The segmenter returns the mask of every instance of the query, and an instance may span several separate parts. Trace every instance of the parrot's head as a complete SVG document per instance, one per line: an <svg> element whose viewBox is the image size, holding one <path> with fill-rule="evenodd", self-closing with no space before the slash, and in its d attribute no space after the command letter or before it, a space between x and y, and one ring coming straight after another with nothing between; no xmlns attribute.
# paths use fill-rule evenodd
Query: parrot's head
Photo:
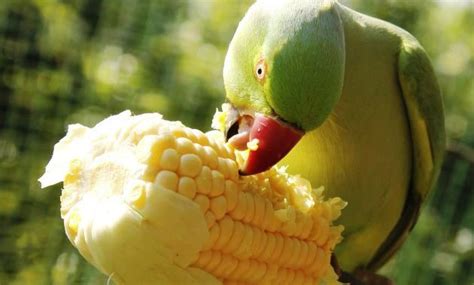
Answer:
<svg viewBox="0 0 474 285"><path fill-rule="evenodd" d="M242 174L254 174L267 170L285 156L297 143L304 134L320 126L330 114L342 91L345 59L344 38L342 24L334 3L330 0L258 0L248 11L241 21L229 46L225 61L223 74L227 100L232 106L226 120L226 137L237 149L244 149L249 146L249 157L241 170Z"/></svg>

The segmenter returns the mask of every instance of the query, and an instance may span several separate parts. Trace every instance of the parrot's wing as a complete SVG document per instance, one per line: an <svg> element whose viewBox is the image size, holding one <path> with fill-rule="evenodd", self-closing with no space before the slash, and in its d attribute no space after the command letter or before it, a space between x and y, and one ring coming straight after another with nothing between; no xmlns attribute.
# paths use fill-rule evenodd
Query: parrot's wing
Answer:
<svg viewBox="0 0 474 285"><path fill-rule="evenodd" d="M400 86L402 91L409 121L413 148L413 161L411 185L401 218L387 239L378 250L368 267L372 269L377 269L387 261L399 248L415 224L419 214L420 205L434 185L442 163L445 146L445 138L443 105L439 87L433 69L426 53L417 41L410 34L403 32L398 62L398 74Z"/></svg>

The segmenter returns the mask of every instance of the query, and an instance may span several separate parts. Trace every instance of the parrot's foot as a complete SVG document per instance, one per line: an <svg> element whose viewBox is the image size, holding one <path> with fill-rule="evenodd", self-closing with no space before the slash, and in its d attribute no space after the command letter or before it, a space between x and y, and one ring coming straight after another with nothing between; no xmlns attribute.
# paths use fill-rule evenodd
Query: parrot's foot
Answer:
<svg viewBox="0 0 474 285"><path fill-rule="evenodd" d="M338 264L336 257L332 254L331 263L335 271L339 276L339 281L345 284L356 285L396 285L393 281L386 277L377 274L373 272L362 269L357 269L354 273L350 273L342 271Z"/></svg>

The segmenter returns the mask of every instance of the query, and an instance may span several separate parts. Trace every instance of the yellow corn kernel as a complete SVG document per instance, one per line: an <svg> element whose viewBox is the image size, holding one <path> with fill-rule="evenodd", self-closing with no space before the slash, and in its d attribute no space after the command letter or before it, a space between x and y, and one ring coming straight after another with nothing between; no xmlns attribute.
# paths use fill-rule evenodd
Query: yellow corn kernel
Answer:
<svg viewBox="0 0 474 285"><path fill-rule="evenodd" d="M286 273L286 279L285 283L292 284L293 284L295 278L296 272L297 271L287 269L286 271L285 269Z"/></svg>
<svg viewBox="0 0 474 285"><path fill-rule="evenodd" d="M264 233L260 228L254 227L253 228L254 230L255 244L253 247L254 252L253 253L252 257L255 258L259 258L265 247L266 241L268 234Z"/></svg>
<svg viewBox="0 0 474 285"><path fill-rule="evenodd" d="M244 226L241 222L237 221L235 221L234 225L231 239L229 241L222 250L226 253L230 253L235 251L238 248L244 237Z"/></svg>
<svg viewBox="0 0 474 285"><path fill-rule="evenodd" d="M220 267L219 269L214 272L218 276L229 276L236 268L239 262L239 260L230 255L223 254L223 256Z"/></svg>
<svg viewBox="0 0 474 285"><path fill-rule="evenodd" d="M219 220L223 218L226 213L227 207L227 202L224 196L218 196L216 197L211 199L210 202L210 209L215 215L217 220Z"/></svg>
<svg viewBox="0 0 474 285"><path fill-rule="evenodd" d="M192 143L196 139L194 135L188 128L184 128L183 125L179 125L177 124L173 126L172 126L170 130L170 133L176 137L179 138L185 138L191 141Z"/></svg>
<svg viewBox="0 0 474 285"><path fill-rule="evenodd" d="M237 182L239 179L239 175L238 166L236 161L231 159L226 159L225 162L227 166L226 166L229 172L229 179L235 182Z"/></svg>
<svg viewBox="0 0 474 285"><path fill-rule="evenodd" d="M226 215L223 219L218 222L221 233L217 240L215 242L213 249L220 250L225 246L230 239L232 235L233 231L234 223L230 217Z"/></svg>
<svg viewBox="0 0 474 285"><path fill-rule="evenodd" d="M212 181L213 181L212 177L212 173L209 167L207 166L203 166L199 174L196 178L197 188L198 192L204 194L208 194L211 192L212 188Z"/></svg>
<svg viewBox="0 0 474 285"><path fill-rule="evenodd" d="M226 179L230 177L230 171L227 167L226 160L228 159L220 157L218 159L218 164L217 171L221 173L223 175L224 179Z"/></svg>
<svg viewBox="0 0 474 285"><path fill-rule="evenodd" d="M317 247L314 243L310 242L308 244L307 242L308 248L308 252L306 260L304 261L304 265L305 271L309 271L309 270L308 266L312 264L315 261L317 252Z"/></svg>
<svg viewBox="0 0 474 285"><path fill-rule="evenodd" d="M176 150L181 154L192 154L196 152L196 147L195 149L194 145L191 140L188 139L183 137L178 137L176 140Z"/></svg>
<svg viewBox="0 0 474 285"><path fill-rule="evenodd" d="M308 243L301 240L297 240L298 244L299 242L299 246L301 249L301 254L296 256L298 256L298 257L295 264L296 267L300 268L305 265L304 264L304 263L307 258L308 252L309 252L309 248Z"/></svg>
<svg viewBox="0 0 474 285"><path fill-rule="evenodd" d="M296 228L296 224L294 220L288 220L282 223L281 230L285 235L290 236L294 236L295 234Z"/></svg>
<svg viewBox="0 0 474 285"><path fill-rule="evenodd" d="M215 214L211 211L207 211L205 214L205 218L208 226L208 228L210 228L215 224L216 220Z"/></svg>
<svg viewBox="0 0 474 285"><path fill-rule="evenodd" d="M164 150L161 156L160 160L160 164L161 168L166 170L175 171L178 169L180 158L178 152L174 149L171 148Z"/></svg>
<svg viewBox="0 0 474 285"><path fill-rule="evenodd" d="M216 152L212 147L208 146L204 146L205 158L205 164L211 168L212 169L216 169L218 166L218 157Z"/></svg>
<svg viewBox="0 0 474 285"><path fill-rule="evenodd" d="M179 193L186 197L190 199L193 199L196 194L196 184L194 180L194 179L187 177L181 177L179 180L178 189L178 193Z"/></svg>
<svg viewBox="0 0 474 285"><path fill-rule="evenodd" d="M236 206L230 213L231 217L237 220L242 220L246 213L247 207L247 199L245 194L247 193L243 192L239 192L238 195L238 201Z"/></svg>
<svg viewBox="0 0 474 285"><path fill-rule="evenodd" d="M210 144L209 143L209 141L207 137L202 131L195 129L191 129L192 132L196 138L196 143L202 146Z"/></svg>
<svg viewBox="0 0 474 285"><path fill-rule="evenodd" d="M287 237L285 237L284 240L283 250L281 254L278 259L278 262L282 264L282 265L286 267L289 266L289 260L291 256L295 249L294 246L294 244L291 238Z"/></svg>
<svg viewBox="0 0 474 285"><path fill-rule="evenodd" d="M250 246L250 250L251 252L249 258L253 258L255 257L256 249L261 241L261 235L259 235L259 233L258 228L253 226L249 226L250 231L252 231L252 240Z"/></svg>
<svg viewBox="0 0 474 285"><path fill-rule="evenodd" d="M220 236L220 227L218 223L216 223L210 228L209 233L209 238L204 245L202 250L204 251L207 250L211 249L213 247L217 240Z"/></svg>
<svg viewBox="0 0 474 285"><path fill-rule="evenodd" d="M248 271L250 267L250 262L247 260L243 260L239 262L235 270L231 273L229 277L232 279L236 279L240 277L243 273Z"/></svg>
<svg viewBox="0 0 474 285"><path fill-rule="evenodd" d="M213 272L220 263L222 259L222 253L218 251L212 251L212 254L210 262L205 267L207 271L212 272Z"/></svg>
<svg viewBox="0 0 474 285"><path fill-rule="evenodd" d="M243 222L246 223L250 223L254 217L255 211L255 202L254 194L253 196L250 192L246 192L245 194L246 202L247 205L245 214L243 218Z"/></svg>
<svg viewBox="0 0 474 285"><path fill-rule="evenodd" d="M202 167L202 163L200 158L197 155L193 154L185 154L181 156L180 163L178 171L179 175L192 177L196 177L200 172Z"/></svg>
<svg viewBox="0 0 474 285"><path fill-rule="evenodd" d="M254 283L254 282L258 281L257 274L258 266L258 262L252 259L249 259L249 267L247 271L243 272L243 273L241 276L242 279L250 283Z"/></svg>
<svg viewBox="0 0 474 285"><path fill-rule="evenodd" d="M195 153L201 160L203 165L206 165L206 156L205 147L204 149L203 145L195 144L194 143Z"/></svg>
<svg viewBox="0 0 474 285"><path fill-rule="evenodd" d="M267 242L266 240L265 248L261 256L261 259L266 260L270 260L270 258L274 252L275 247L276 243L276 239L275 235L271 234L270 234L266 237L268 237Z"/></svg>
<svg viewBox="0 0 474 285"><path fill-rule="evenodd" d="M273 282L277 280L279 267L275 264L270 264L267 264L266 271L262 279L262 283L267 284L271 282Z"/></svg>
<svg viewBox="0 0 474 285"><path fill-rule="evenodd" d="M318 248L316 248L315 257L309 267L309 271L312 273L316 273L316 272L322 265L324 258L324 253L322 249Z"/></svg>
<svg viewBox="0 0 474 285"><path fill-rule="evenodd" d="M291 268L297 268L298 259L303 255L301 251L302 249L300 244L297 239L293 238L292 237L291 241L293 249L290 253L290 257L288 258L287 263Z"/></svg>
<svg viewBox="0 0 474 285"><path fill-rule="evenodd" d="M210 201L208 197L205 195L201 194L197 194L194 199L194 202L198 204L200 207L202 212L204 213L208 210L210 205Z"/></svg>
<svg viewBox="0 0 474 285"><path fill-rule="evenodd" d="M224 195L227 201L227 211L230 212L234 210L237 204L238 200L238 191L237 186L234 181L226 180L225 182L225 186Z"/></svg>
<svg viewBox="0 0 474 285"><path fill-rule="evenodd" d="M216 140L216 136L215 136L209 141L209 145L214 151L215 149L216 154L220 157L224 157L225 153L223 152L225 151L221 143L218 143Z"/></svg>
<svg viewBox="0 0 474 285"><path fill-rule="evenodd" d="M259 284L257 283L261 280L262 280L267 270L267 268L266 264L262 262L258 262L255 260L251 260L251 265L254 269L255 268L252 275L250 277L249 275L250 282Z"/></svg>
<svg viewBox="0 0 474 285"><path fill-rule="evenodd" d="M275 246L273 250L273 252L269 258L269 259L271 262L275 262L282 259L281 258L282 254L285 247L285 239L282 235L278 234L276 234L274 235L275 239Z"/></svg>
<svg viewBox="0 0 474 285"><path fill-rule="evenodd" d="M302 284L304 283L306 278L305 278L304 274L300 271L295 271L295 276L293 280L293 283L296 284Z"/></svg>
<svg viewBox="0 0 474 285"><path fill-rule="evenodd" d="M229 264L231 264L232 260L231 262L232 257L221 253L221 258L220 262L212 271L212 273L216 276L222 276L224 271L226 271L228 268Z"/></svg>
<svg viewBox="0 0 474 285"><path fill-rule="evenodd" d="M250 226L244 225L244 236L236 251L233 253L237 258L242 259L248 259L252 254L252 250L251 252L252 247L253 233Z"/></svg>
<svg viewBox="0 0 474 285"><path fill-rule="evenodd" d="M204 268L208 265L212 258L212 252L207 250L205 251L201 251L197 260L195 264L195 265L199 267Z"/></svg>
<svg viewBox="0 0 474 285"><path fill-rule="evenodd" d="M219 172L215 170L213 170L211 171L212 177L212 189L210 193L210 196L213 197L223 194L223 193L225 189L225 180L223 175Z"/></svg>
<svg viewBox="0 0 474 285"><path fill-rule="evenodd" d="M170 131L169 131L174 137L179 138L183 138L181 137L188 138L187 134L186 129L176 125L170 127Z"/></svg>
<svg viewBox="0 0 474 285"><path fill-rule="evenodd" d="M177 190L178 182L178 175L174 172L166 170L161 170L157 175L155 179L154 184L157 185L164 187L170 190L176 191Z"/></svg>

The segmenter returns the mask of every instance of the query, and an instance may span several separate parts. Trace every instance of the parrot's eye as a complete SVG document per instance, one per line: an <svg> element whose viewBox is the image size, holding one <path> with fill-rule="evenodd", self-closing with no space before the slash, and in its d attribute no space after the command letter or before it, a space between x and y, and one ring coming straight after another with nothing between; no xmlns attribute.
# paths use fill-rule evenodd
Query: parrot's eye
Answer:
<svg viewBox="0 0 474 285"><path fill-rule="evenodd" d="M266 65L264 59L260 59L256 65L255 70L255 75L258 81L262 81L265 77L266 73Z"/></svg>

